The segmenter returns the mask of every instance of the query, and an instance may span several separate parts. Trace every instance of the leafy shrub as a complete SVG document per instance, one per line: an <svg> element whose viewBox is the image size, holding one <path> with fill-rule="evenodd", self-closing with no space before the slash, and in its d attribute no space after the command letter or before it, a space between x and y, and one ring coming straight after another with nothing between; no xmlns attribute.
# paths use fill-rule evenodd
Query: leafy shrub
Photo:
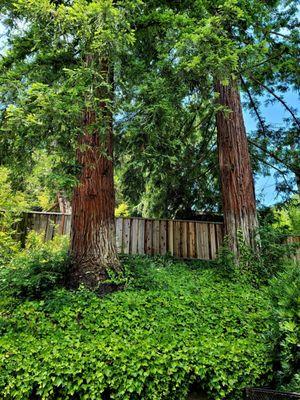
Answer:
<svg viewBox="0 0 300 400"><path fill-rule="evenodd" d="M129 217L130 215L129 208L127 204L126 203L122 203L118 205L118 206L115 210L115 217Z"/></svg>
<svg viewBox="0 0 300 400"><path fill-rule="evenodd" d="M299 265L289 265L287 269L271 281L270 292L274 305L274 311L278 326L278 337L279 347L277 352L279 365L278 380L278 386L286 390L288 390L300 392L300 376L299 372L300 368L300 270Z"/></svg>
<svg viewBox="0 0 300 400"><path fill-rule="evenodd" d="M290 264L291 257L295 254L298 244L287 244L285 231L280 228L275 229L268 225L260 227L258 234L258 238L259 248L255 251L243 241L241 236L239 240L239 252L240 250L239 262L237 263L234 255L225 244L219 253L217 264L221 272L225 276L230 276L240 281L244 280L256 285L266 284L268 280L275 276L279 272L283 271L287 264Z"/></svg>
<svg viewBox="0 0 300 400"><path fill-rule="evenodd" d="M291 232L295 234L300 234L300 195L293 195L290 200L281 206L276 207L273 209L274 219L275 219L274 224L275 227L285 227Z"/></svg>
<svg viewBox="0 0 300 400"><path fill-rule="evenodd" d="M42 237L32 231L28 237L26 248L15 255L7 266L0 269L0 290L18 297L29 298L40 298L47 292L52 289L63 280L68 261L67 252L67 238L58 235L53 241L44 242Z"/></svg>
<svg viewBox="0 0 300 400"><path fill-rule="evenodd" d="M27 206L26 200L23 194L19 192L13 192L9 178L9 169L0 166L0 188L1 186L0 195L0 267L8 262L20 249L20 245L15 238L15 233L14 226L20 219L21 212L25 210Z"/></svg>
<svg viewBox="0 0 300 400"><path fill-rule="evenodd" d="M0 391L3 399L27 400L32 399L70 399L175 400L186 399L189 386L197 380L211 399L241 399L241 388L264 383L271 372L273 352L272 335L273 325L269 300L265 292L244 284L236 284L222 279L212 270L194 267L192 271L186 264L172 262L168 259L152 259L138 257L125 261L130 276L127 290L101 298L84 289L73 292L62 289L54 291L41 301L26 301L14 308L6 304L2 306L0 329L1 366Z"/></svg>

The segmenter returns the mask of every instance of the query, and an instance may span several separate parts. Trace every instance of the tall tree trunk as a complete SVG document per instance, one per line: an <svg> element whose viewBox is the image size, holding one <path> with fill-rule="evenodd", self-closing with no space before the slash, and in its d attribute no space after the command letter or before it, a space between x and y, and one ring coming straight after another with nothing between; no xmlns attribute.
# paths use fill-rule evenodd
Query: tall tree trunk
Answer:
<svg viewBox="0 0 300 400"><path fill-rule="evenodd" d="M219 104L227 109L225 110L220 110L217 114L216 120L217 124L218 148L219 163L220 167L221 186L225 233L228 238L230 247L237 256L239 255L238 232L240 232L245 242L255 248L255 232L258 226L253 176L250 159L247 139L238 87L236 82L232 81L227 87L217 81L214 88L219 95Z"/></svg>
<svg viewBox="0 0 300 400"><path fill-rule="evenodd" d="M78 163L81 167L81 174L79 183L74 191L72 205L72 225L71 250L72 266L70 276L70 282L72 286L77 286L81 283L90 288L97 288L101 282L109 277L110 272L119 273L121 269L116 250L115 235L115 222L114 218L115 200L113 169L113 138L112 115L106 100L100 103L100 112L96 114L94 110L85 110L83 120L83 134L79 139L77 154ZM111 75L107 61L102 61L101 72L107 83L112 86ZM107 88L100 94L104 100L112 96Z"/></svg>

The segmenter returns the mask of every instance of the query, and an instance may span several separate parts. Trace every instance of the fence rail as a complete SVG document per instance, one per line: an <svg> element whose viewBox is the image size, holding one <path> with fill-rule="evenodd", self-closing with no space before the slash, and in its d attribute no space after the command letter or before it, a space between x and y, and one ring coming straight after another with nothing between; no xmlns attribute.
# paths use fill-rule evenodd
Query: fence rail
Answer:
<svg viewBox="0 0 300 400"><path fill-rule="evenodd" d="M118 252L126 254L143 254L154 255L158 254L163 255L169 253L175 257L187 259L204 259L208 260L215 259L218 251L222 243L223 235L223 223L217 222L175 220L159 219L161 220L138 218L116 218L116 241ZM31 212L25 214L21 230L24 243L27 230L33 230L44 234L45 240L51 240L57 234L64 234L69 235L71 230L71 215L51 212L46 213L40 212Z"/></svg>
<svg viewBox="0 0 300 400"><path fill-rule="evenodd" d="M223 223L219 222L177 220L159 219L161 220L132 217L133 218L116 218L116 241L118 252L126 254L133 254L164 255L168 253L178 258L189 259L199 259L210 260L215 259L222 243L224 234L223 229ZM63 234L70 235L71 229L71 215L52 212L30 212L25 214L20 228L21 241L25 244L27 230L33 230L44 234L45 240L50 240L57 234ZM300 261L300 236L288 236L285 241L290 244L299 244L299 247L294 257L294 261Z"/></svg>

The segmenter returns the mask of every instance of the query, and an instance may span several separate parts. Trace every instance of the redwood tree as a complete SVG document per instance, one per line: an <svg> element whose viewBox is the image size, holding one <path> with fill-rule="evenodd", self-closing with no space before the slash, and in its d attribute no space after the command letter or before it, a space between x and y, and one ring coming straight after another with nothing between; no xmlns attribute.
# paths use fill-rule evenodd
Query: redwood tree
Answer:
<svg viewBox="0 0 300 400"><path fill-rule="evenodd" d="M91 288L97 288L100 282L122 271L117 255L115 241L114 210L115 203L113 173L113 122L114 102L113 67L117 64L121 53L127 51L133 40L133 35L129 21L131 14L139 2L127 0L116 2L112 0L38 1L17 0L13 2L8 0L3 2L3 13L7 30L8 45L0 64L1 93L3 98L1 113L1 128L6 135L1 141L1 154L5 154L5 160L21 171L30 167L31 155L37 149L41 148L52 154L57 163L53 182L59 182L66 191L73 186L71 255L70 282L73 287L82 283Z"/></svg>
<svg viewBox="0 0 300 400"><path fill-rule="evenodd" d="M258 226L253 176L246 132L245 128L239 91L236 81L232 81L225 87L219 80L215 85L215 89L219 96L219 103L223 108L217 112L216 118L221 189L225 234L227 235L231 249L238 255L238 233L240 232L245 242L255 248L255 232Z"/></svg>
<svg viewBox="0 0 300 400"><path fill-rule="evenodd" d="M243 84L242 89L248 88L247 96L250 92L249 86L261 94L265 91L289 111L291 120L295 123L294 109L288 107L274 89L274 76L278 78L279 87L284 91L286 87L285 79L294 84L295 66L293 59L296 37L292 34L297 12L295 1L286 2L278 0L267 2L255 1L220 1L198 2L189 12L191 18L179 42L178 49L182 57L182 65L188 70L193 80L198 79L201 84L206 86L208 95L213 102L217 96L216 118L222 204L225 230L229 240L229 244L234 253L239 257L239 231L242 241L256 249L255 237L258 226L253 176L247 137L244 122L238 83L241 77ZM263 120L258 112L258 106L252 98L251 108L257 106L255 110L260 124ZM289 65L289 76L285 65ZM267 86L270 80L271 88ZM193 31L190 26L196 27ZM282 34L283 28L286 32Z"/></svg>
<svg viewBox="0 0 300 400"><path fill-rule="evenodd" d="M79 145L77 151L77 159L81 169L79 182L74 191L72 205L72 231L71 244L72 270L70 276L71 282L76 284L83 283L90 287L96 287L99 282L108 278L110 272L119 273L121 269L116 250L114 213L115 207L114 179L113 168L113 133L112 114L106 100L102 100L99 105L101 111L97 113L92 109L85 109L83 119L83 133L79 137ZM101 75L106 82L104 93L98 93L103 98L112 99L112 72L108 60L100 60ZM88 57L88 66L93 62L92 57ZM99 121L104 133L99 133Z"/></svg>

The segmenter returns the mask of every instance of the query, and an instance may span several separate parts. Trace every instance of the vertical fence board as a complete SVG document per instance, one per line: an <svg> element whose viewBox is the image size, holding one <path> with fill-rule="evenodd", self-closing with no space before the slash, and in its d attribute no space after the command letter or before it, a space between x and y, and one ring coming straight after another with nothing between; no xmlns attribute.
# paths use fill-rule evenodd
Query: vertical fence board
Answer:
<svg viewBox="0 0 300 400"><path fill-rule="evenodd" d="M33 219L33 229L39 233L42 233L46 231L47 230L47 226L50 219L50 216L49 216L45 214L34 214Z"/></svg>
<svg viewBox="0 0 300 400"><path fill-rule="evenodd" d="M146 249L146 254L151 255L152 253L152 220L146 220L146 235L145 239Z"/></svg>
<svg viewBox="0 0 300 400"><path fill-rule="evenodd" d="M189 256L190 258L194 258L196 257L196 253L195 248L196 248L195 237L195 224L194 222L190 222L188 223L189 241Z"/></svg>
<svg viewBox="0 0 300 400"><path fill-rule="evenodd" d="M153 254L159 254L160 250L160 221L158 220L154 220L153 223Z"/></svg>
<svg viewBox="0 0 300 400"><path fill-rule="evenodd" d="M121 253L123 252L122 240L123 232L123 219L121 218L117 218L116 221L116 247L118 252Z"/></svg>
<svg viewBox="0 0 300 400"><path fill-rule="evenodd" d="M58 232L58 234L62 235L63 234L64 234L66 220L67 216L64 214L61 215L61 216Z"/></svg>
<svg viewBox="0 0 300 400"><path fill-rule="evenodd" d="M65 226L64 234L69 235L71 234L71 215L67 215Z"/></svg>
<svg viewBox="0 0 300 400"><path fill-rule="evenodd" d="M168 249L167 247L168 252L172 255L174 255L174 234L173 225L173 221L169 220L167 224L168 226Z"/></svg>
<svg viewBox="0 0 300 400"><path fill-rule="evenodd" d="M188 256L188 239L187 234L188 230L187 228L187 224L185 221L181 221L180 224L181 248L181 255L183 258L187 258Z"/></svg>
<svg viewBox="0 0 300 400"><path fill-rule="evenodd" d="M138 254L145 254L145 220L141 219L139 219L138 224Z"/></svg>
<svg viewBox="0 0 300 400"><path fill-rule="evenodd" d="M174 221L174 226L173 224L174 232L174 256L179 257L181 257L181 247L180 222L178 221Z"/></svg>
<svg viewBox="0 0 300 400"><path fill-rule="evenodd" d="M48 215L47 218L47 222L45 234L45 240L48 241L52 239L54 234L54 225L55 221L51 220L51 216Z"/></svg>
<svg viewBox="0 0 300 400"><path fill-rule="evenodd" d="M127 218L125 220L124 218L123 233L123 252L126 254L130 254L130 236L131 224L131 220Z"/></svg>
<svg viewBox="0 0 300 400"><path fill-rule="evenodd" d="M131 244L130 250L130 254L137 254L138 250L138 219L133 219L135 218L131 219L131 227L130 246Z"/></svg>
<svg viewBox="0 0 300 400"><path fill-rule="evenodd" d="M165 255L167 252L167 221L163 220L160 223L160 253L161 255Z"/></svg>
<svg viewBox="0 0 300 400"><path fill-rule="evenodd" d="M211 259L215 259L216 257L217 248L216 243L216 235L215 224L210 223L208 224L209 228L210 244L210 248L211 252L210 257Z"/></svg>
<svg viewBox="0 0 300 400"><path fill-rule="evenodd" d="M208 230L208 225L203 223L201 223L199 227L200 233L200 237L201 259L209 259L209 249Z"/></svg>
<svg viewBox="0 0 300 400"><path fill-rule="evenodd" d="M195 224L195 228L196 244L196 258L200 259L201 258L201 231L200 229L201 223L196 222Z"/></svg>

